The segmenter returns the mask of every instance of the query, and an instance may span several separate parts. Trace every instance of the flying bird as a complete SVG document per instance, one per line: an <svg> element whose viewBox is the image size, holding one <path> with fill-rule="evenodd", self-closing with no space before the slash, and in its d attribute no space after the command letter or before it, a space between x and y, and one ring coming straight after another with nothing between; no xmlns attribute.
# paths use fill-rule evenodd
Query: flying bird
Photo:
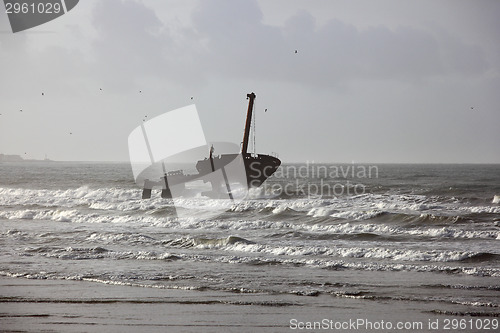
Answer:
<svg viewBox="0 0 500 333"><path fill-rule="evenodd" d="M298 50L294 50L296 51L293 53L297 54L298 52Z"/></svg>
<svg viewBox="0 0 500 333"><path fill-rule="evenodd" d="M193 100L193 97L189 98L192 100Z"/></svg>
<svg viewBox="0 0 500 333"><path fill-rule="evenodd" d="M266 113L268 109L266 107L265 111Z"/></svg>
<svg viewBox="0 0 500 333"><path fill-rule="evenodd" d="M42 91L41 95L44 96L44 93Z"/></svg>
<svg viewBox="0 0 500 333"><path fill-rule="evenodd" d="M139 93L142 93L142 90L139 90Z"/></svg>

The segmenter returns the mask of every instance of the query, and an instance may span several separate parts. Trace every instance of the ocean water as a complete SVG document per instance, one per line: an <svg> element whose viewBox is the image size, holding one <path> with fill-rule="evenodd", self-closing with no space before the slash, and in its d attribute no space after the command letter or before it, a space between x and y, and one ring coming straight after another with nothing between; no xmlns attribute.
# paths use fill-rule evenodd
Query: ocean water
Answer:
<svg viewBox="0 0 500 333"><path fill-rule="evenodd" d="M175 218L172 202L155 193L151 199L141 200L141 189L135 185L130 166L126 163L88 163L32 162L33 163L0 163L0 275L22 279L81 280L108 286L120 285L136 288L182 289L201 294L209 291L241 296L241 304L261 305L273 298L273 306L312 306L320 295L324 299L355 299L366 303L367 310L377 302L401 304L418 312L438 315L498 317L500 313L500 165L367 165L299 164L283 165L261 190L254 190L249 198L237 204L227 206L227 202L197 197L178 200L175 208L194 212L181 218ZM222 214L207 220L200 211L222 209ZM279 302L286 296L287 302ZM246 300L248 294L255 296Z"/></svg>

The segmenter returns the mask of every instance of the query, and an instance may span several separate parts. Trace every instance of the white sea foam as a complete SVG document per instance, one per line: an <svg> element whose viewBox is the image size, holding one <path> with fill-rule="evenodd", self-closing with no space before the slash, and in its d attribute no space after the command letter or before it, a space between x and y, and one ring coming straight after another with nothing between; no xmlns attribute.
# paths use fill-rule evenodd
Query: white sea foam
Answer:
<svg viewBox="0 0 500 333"><path fill-rule="evenodd" d="M500 203L500 195L495 195L493 198L492 203L496 204Z"/></svg>
<svg viewBox="0 0 500 333"><path fill-rule="evenodd" d="M352 211L346 210L348 211L337 212L339 213L334 213L330 215L332 217L345 219L360 220L366 220L380 215L384 213L383 211L379 210L370 210L366 211L358 210L350 210Z"/></svg>
<svg viewBox="0 0 500 333"><path fill-rule="evenodd" d="M340 218L361 220L371 218L379 212L414 214L412 215L429 214L439 215L443 214L492 213L500 213L500 206L471 206L458 203L437 204L438 198L415 195L376 195L366 194L355 197L327 199L259 200L246 200L234 206L231 201L205 198L176 198L175 203L177 207L193 210L226 210L230 209L235 212L258 211L269 207L277 214L287 209L315 217L332 216ZM83 186L77 189L59 190L41 190L0 188L0 206L29 206L36 205L44 207L65 207L69 208L83 206L98 210L127 211L145 210L164 207L167 202L159 197L148 200L141 200L141 189L104 188L94 189ZM492 202L497 204L500 196L496 195Z"/></svg>
<svg viewBox="0 0 500 333"><path fill-rule="evenodd" d="M386 259L400 261L421 261L450 262L463 260L477 255L478 253L467 251L444 251L432 250L428 251L416 250L405 250L380 247L369 247L365 248L359 247L326 247L304 246L279 246L256 244L249 244L238 243L230 245L225 245L224 248L230 251L264 253L279 256L320 256L348 258ZM203 247L202 244L197 247Z"/></svg>
<svg viewBox="0 0 500 333"><path fill-rule="evenodd" d="M62 190L40 190L0 188L0 206L16 207L0 211L0 218L7 219L34 220L50 220L60 222L134 224L144 226L158 226L179 229L224 230L244 231L249 230L274 229L283 232L287 230L323 234L351 234L370 233L378 235L444 238L485 239L500 240L500 230L488 228L468 228L463 225L452 225L461 215L488 213L495 214L500 213L500 206L469 206L454 202L436 205L437 198L417 195L378 195L366 194L353 198L274 200L247 200L235 205L228 200L193 198L179 198L176 202L176 209L187 209L192 213L190 218L170 219L162 211L171 207L168 201L158 198L147 200L140 200L140 189L119 189L115 188L93 189L84 186L76 189ZM443 221L451 225L444 226L425 224L409 227L396 223L368 222L373 218L385 214L400 214L424 221ZM206 210L218 211L222 209L238 215L232 219L230 215L220 219L209 219L197 218L199 210L201 218ZM283 214L283 219L270 219L256 217L256 212L276 215ZM318 223L318 218L332 217L345 223ZM296 216L295 222L288 222L287 216Z"/></svg>
<svg viewBox="0 0 500 333"><path fill-rule="evenodd" d="M14 205L19 206L36 205L50 207L58 206L61 207L71 207L94 204L98 202L117 203L122 203L126 205L129 201L140 200L140 189L118 189L114 188L100 189L91 189L84 186L76 189L58 190L51 190L41 189L37 190L29 189L18 189L0 188L0 206Z"/></svg>
<svg viewBox="0 0 500 333"><path fill-rule="evenodd" d="M158 244L158 242L153 238L149 236L140 234L132 233L101 233L95 232L87 237L87 241L99 244L112 244L121 242L135 244Z"/></svg>
<svg viewBox="0 0 500 333"><path fill-rule="evenodd" d="M85 223L106 223L127 225L131 224L143 226L157 226L180 229L221 230L231 230L240 231L270 229L274 229L281 232L288 230L323 234L355 234L370 233L380 235L394 236L398 235L402 236L444 238L485 239L500 239L500 230L496 229L482 230L465 229L459 226L435 227L426 226L409 228L381 223L368 223L350 222L331 224L325 224L293 223L285 221L251 220L211 220L197 219L196 217L179 219L171 219L164 217L158 217L147 214L123 215L115 215L92 213L84 213L75 209L27 209L23 210L0 212L0 218L9 219L48 220L62 222ZM359 213L374 216L381 212L363 212ZM356 217L355 213L350 213L352 218Z"/></svg>

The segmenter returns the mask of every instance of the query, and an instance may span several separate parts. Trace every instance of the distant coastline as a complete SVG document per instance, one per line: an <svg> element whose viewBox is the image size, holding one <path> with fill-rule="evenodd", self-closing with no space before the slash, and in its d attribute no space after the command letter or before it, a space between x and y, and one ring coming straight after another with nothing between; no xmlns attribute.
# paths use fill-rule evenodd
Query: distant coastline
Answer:
<svg viewBox="0 0 500 333"><path fill-rule="evenodd" d="M55 161L48 159L46 156L44 160L32 159L25 159L23 158L19 155L14 155L0 154L0 163L3 162L37 162L41 161L48 162L53 162Z"/></svg>

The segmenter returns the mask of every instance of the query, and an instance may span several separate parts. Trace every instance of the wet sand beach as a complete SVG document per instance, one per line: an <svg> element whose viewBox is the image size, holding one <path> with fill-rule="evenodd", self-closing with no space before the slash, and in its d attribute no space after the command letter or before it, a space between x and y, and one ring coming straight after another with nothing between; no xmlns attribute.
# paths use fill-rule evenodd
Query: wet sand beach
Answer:
<svg viewBox="0 0 500 333"><path fill-rule="evenodd" d="M195 291L149 288L117 285L111 286L93 282L60 280L43 280L3 277L0 280L1 299L0 304L0 331L5 332L134 332L140 331L153 332L280 332L303 331L343 331L342 326L348 330L360 332L377 331L392 324L392 330L405 331L435 332L443 330L429 329L429 324L439 322L441 328L447 319L454 318L425 311L425 305L418 308L407 302L386 302L324 296L309 296L241 294L207 291ZM413 329L397 329L397 324L412 325ZM316 323L316 329L307 329Z"/></svg>

